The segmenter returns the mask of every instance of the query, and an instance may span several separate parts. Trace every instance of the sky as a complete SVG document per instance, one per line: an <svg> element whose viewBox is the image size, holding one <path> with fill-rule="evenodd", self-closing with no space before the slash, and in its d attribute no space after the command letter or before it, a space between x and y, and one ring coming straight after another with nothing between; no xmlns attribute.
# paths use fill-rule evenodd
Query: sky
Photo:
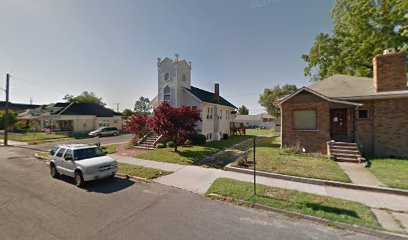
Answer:
<svg viewBox="0 0 408 240"><path fill-rule="evenodd" d="M11 74L10 101L18 103L29 103L31 98L34 104L46 104L61 101L66 94L77 95L84 91L91 91L102 98L109 108L133 108L135 101L141 96L152 98L157 95L157 58L174 57L175 53L181 54L179 58L192 62L192 85L210 91L214 91L214 83L220 83L220 94L236 106L246 105L252 115L265 111L257 102L262 89L284 84L295 84L299 87L310 85L310 78L304 76L305 63L301 58L302 54L308 53L316 35L321 32L330 32L332 24L330 12L335 0L143 0L0 0L0 82L3 89L6 72ZM0 90L0 100L4 99L5 93Z"/></svg>

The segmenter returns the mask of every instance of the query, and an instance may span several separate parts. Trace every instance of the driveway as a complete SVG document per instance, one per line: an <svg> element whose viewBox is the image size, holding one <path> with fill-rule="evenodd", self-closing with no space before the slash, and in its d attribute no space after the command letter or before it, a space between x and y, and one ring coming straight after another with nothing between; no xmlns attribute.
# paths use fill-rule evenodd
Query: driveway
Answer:
<svg viewBox="0 0 408 240"><path fill-rule="evenodd" d="M54 179L50 178L47 166L42 162L28 157L29 149L0 147L0 230L2 239L284 239L376 239L370 236L340 230L321 225L286 218L280 215L253 210L207 199L197 194L154 183L142 183L118 178L89 183L83 190L75 187L70 178Z"/></svg>

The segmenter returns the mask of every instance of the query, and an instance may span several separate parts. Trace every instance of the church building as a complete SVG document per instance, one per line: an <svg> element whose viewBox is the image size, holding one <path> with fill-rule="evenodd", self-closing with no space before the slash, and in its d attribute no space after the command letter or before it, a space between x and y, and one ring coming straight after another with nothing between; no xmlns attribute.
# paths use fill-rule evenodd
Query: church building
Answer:
<svg viewBox="0 0 408 240"><path fill-rule="evenodd" d="M206 136L208 141L217 140L221 139L225 134L230 135L230 122L234 121L236 113L236 107L224 98L220 96L220 91L219 84L215 83L213 92L208 91L192 86L191 85L191 75L192 63L185 60L179 60L179 55L175 54L174 60L167 57L163 59L157 58L158 76L158 91L157 95L152 101L150 105L154 108L160 105L163 101L167 101L172 107L177 107L184 106L195 107L199 109L201 113L202 122L198 123L198 132Z"/></svg>

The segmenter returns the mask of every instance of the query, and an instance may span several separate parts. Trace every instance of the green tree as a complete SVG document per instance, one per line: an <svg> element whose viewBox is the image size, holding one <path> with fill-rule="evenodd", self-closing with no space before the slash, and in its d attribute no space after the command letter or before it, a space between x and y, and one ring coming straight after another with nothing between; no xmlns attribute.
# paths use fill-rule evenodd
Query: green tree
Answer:
<svg viewBox="0 0 408 240"><path fill-rule="evenodd" d="M265 107L266 111L272 116L276 118L280 118L280 109L275 107L274 105L275 101L281 98L291 94L297 91L297 89L296 85L292 85L286 84L281 87L277 85L272 88L265 88L263 93L264 94L260 95L259 102L259 104L264 107Z"/></svg>
<svg viewBox="0 0 408 240"><path fill-rule="evenodd" d="M135 102L134 112L138 114L145 113L150 113L151 111L151 107L149 105L150 101L149 98L146 98L142 96Z"/></svg>
<svg viewBox="0 0 408 240"><path fill-rule="evenodd" d="M312 81L319 81L335 74L342 74L358 76L372 77L372 58L387 48L395 48L401 50L407 50L408 34L408 18L407 13L408 5L408 1L404 0L336 0L333 8L331 12L331 16L333 21L333 28L331 33L319 33L316 37L314 42L307 55L302 55L303 60L308 64L304 70L306 76L310 76Z"/></svg>
<svg viewBox="0 0 408 240"><path fill-rule="evenodd" d="M98 97L92 92L85 91L80 94L81 95L75 96L67 94L63 99L68 102L73 103L71 102L86 103L95 103L104 106L107 104L103 102L101 97Z"/></svg>
<svg viewBox="0 0 408 240"><path fill-rule="evenodd" d="M122 114L125 119L127 119L133 115L134 113L133 114L132 110L126 108L126 109L123 110Z"/></svg>
<svg viewBox="0 0 408 240"><path fill-rule="evenodd" d="M242 106L238 108L238 113L241 115L247 115L249 114L249 110L246 106L242 105Z"/></svg>
<svg viewBox="0 0 408 240"><path fill-rule="evenodd" d="M18 120L17 118L17 114L14 111L10 110L8 112L8 124L9 128L13 127ZM0 129L2 129L3 130L5 126L4 127L5 115L5 111L1 110L3 111L0 111Z"/></svg>

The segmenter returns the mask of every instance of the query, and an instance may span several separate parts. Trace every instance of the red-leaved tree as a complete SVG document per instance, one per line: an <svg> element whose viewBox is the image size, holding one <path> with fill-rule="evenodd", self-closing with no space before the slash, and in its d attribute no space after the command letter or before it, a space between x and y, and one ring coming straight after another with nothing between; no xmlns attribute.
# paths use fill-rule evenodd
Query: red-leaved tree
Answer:
<svg viewBox="0 0 408 240"><path fill-rule="evenodd" d="M127 120L126 124L125 129L135 135L134 136L132 140L133 144L134 143L139 139L145 135L150 131L148 124L148 120L149 118L147 114L134 114Z"/></svg>
<svg viewBox="0 0 408 240"><path fill-rule="evenodd" d="M174 151L177 152L177 146L183 144L189 134L196 132L197 121L201 121L200 112L196 108L186 107L180 107L174 108L170 106L167 102L163 102L160 106L154 109L152 117L148 119L148 124L150 128L154 132L159 135L163 135L167 137L175 143Z"/></svg>

